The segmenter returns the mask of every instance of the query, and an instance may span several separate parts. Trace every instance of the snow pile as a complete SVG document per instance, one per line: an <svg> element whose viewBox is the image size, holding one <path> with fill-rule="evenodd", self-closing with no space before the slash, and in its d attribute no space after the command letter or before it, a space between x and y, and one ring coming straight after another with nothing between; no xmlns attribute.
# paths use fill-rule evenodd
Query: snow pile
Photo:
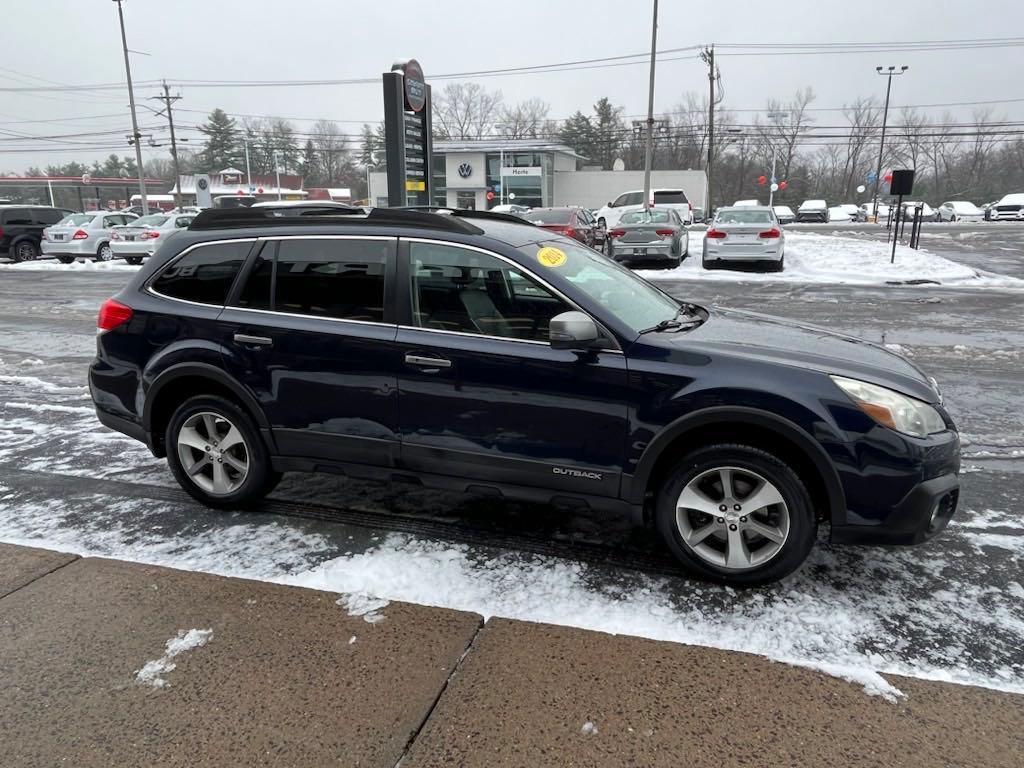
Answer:
<svg viewBox="0 0 1024 768"><path fill-rule="evenodd" d="M914 284L1015 288L1024 289L1024 280L980 271L929 252L897 244L895 265L890 263L892 245L871 239L792 231L786 233L785 268L783 272L759 272L726 269L706 270L702 267L701 258L704 234L700 232L691 232L688 258L677 268L668 270L637 270L648 280L669 280L690 279L732 281L781 281L786 282L865 285Z"/></svg>
<svg viewBox="0 0 1024 768"><path fill-rule="evenodd" d="M389 604L388 600L375 597L363 592L344 595L337 600L336 604L345 607L350 616L361 616L368 623L374 624L383 621L385 617L381 610ZM354 635L350 643L355 640Z"/></svg>
<svg viewBox="0 0 1024 768"><path fill-rule="evenodd" d="M91 259L80 259L66 265L56 260L48 260L44 259L27 262L0 264L0 270L22 271L26 272L33 271L127 271L134 272L140 270L140 265L128 265L125 261L118 260L103 262L97 262Z"/></svg>
<svg viewBox="0 0 1024 768"><path fill-rule="evenodd" d="M183 653L205 645L210 639L213 633L212 629L191 629L189 630L180 630L176 636L167 641L164 654L158 659L147 662L141 669L136 671L135 678L139 684L157 688L165 688L170 686L163 676L174 670L177 664L171 660Z"/></svg>

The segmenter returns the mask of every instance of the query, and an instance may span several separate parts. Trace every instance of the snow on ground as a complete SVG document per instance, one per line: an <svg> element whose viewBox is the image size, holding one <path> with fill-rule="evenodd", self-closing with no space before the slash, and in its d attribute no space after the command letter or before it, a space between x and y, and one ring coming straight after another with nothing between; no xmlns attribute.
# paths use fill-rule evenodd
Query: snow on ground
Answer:
<svg viewBox="0 0 1024 768"><path fill-rule="evenodd" d="M162 676L171 672L176 668L176 664L171 660L183 653L205 645L213 635L212 629L179 630L177 636L167 641L164 654L158 659L149 661L140 669L136 673L136 681L140 684L156 688L162 688L169 687L169 682Z"/></svg>
<svg viewBox="0 0 1024 768"><path fill-rule="evenodd" d="M97 262L91 259L79 259L68 264L64 264L54 259L41 259L33 261L18 263L6 263L0 264L0 270L25 271L23 272L40 271L135 271L140 270L140 265L130 265L123 261L117 260L106 262Z"/></svg>
<svg viewBox="0 0 1024 768"><path fill-rule="evenodd" d="M724 269L707 270L702 267L701 260L704 232L690 232L689 256L678 268L667 270L637 270L643 277L650 280L674 280L779 281L784 282L871 285L925 281L929 284L953 285L959 287L1015 288L1024 290L1024 281L1016 278L979 271L934 254L924 249L916 250L897 244L895 265L890 263L892 245L867 238L846 237L837 235L790 231L786 233L785 270L779 273Z"/></svg>

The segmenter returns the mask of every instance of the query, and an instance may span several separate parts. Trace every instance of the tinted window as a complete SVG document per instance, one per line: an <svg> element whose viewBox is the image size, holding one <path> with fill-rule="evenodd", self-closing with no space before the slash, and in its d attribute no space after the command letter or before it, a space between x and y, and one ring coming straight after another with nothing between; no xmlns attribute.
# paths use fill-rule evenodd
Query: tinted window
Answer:
<svg viewBox="0 0 1024 768"><path fill-rule="evenodd" d="M523 218L538 225L547 224L566 224L570 223L573 213L572 209L535 209L528 212L521 214Z"/></svg>
<svg viewBox="0 0 1024 768"><path fill-rule="evenodd" d="M324 239L296 239L278 241L275 255L269 247L265 247L243 292L242 306L265 308L287 313L376 322L383 322L386 259L393 243L387 240Z"/></svg>
<svg viewBox="0 0 1024 768"><path fill-rule="evenodd" d="M152 284L153 290L165 296L206 304L223 305L233 282L252 245L248 242L212 243L198 247L179 259L171 263Z"/></svg>
<svg viewBox="0 0 1024 768"><path fill-rule="evenodd" d="M654 191L653 198L655 204L685 204L689 202L686 196L681 190L669 190L665 191Z"/></svg>
<svg viewBox="0 0 1024 768"><path fill-rule="evenodd" d="M21 208L9 209L3 212L3 223L7 225L31 225L33 222L29 209Z"/></svg>
<svg viewBox="0 0 1024 768"><path fill-rule="evenodd" d="M47 226L55 224L59 221L66 215L65 211L57 209L52 209L40 208L33 211L34 218L37 223Z"/></svg>
<svg viewBox="0 0 1024 768"><path fill-rule="evenodd" d="M549 319L571 308L545 287L513 265L489 255L440 243L425 243L413 242L410 246L410 274L413 323L419 327L528 340L549 341Z"/></svg>

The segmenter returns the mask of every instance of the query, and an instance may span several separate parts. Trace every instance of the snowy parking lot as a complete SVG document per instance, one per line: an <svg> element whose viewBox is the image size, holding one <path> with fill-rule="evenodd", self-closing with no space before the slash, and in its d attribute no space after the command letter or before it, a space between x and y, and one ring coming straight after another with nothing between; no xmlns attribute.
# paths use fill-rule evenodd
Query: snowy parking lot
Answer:
<svg viewBox="0 0 1024 768"><path fill-rule="evenodd" d="M1024 395L1019 386L1024 346L1020 274L982 268L984 237L949 243L923 239L924 251L897 250L897 273L888 269L887 249L875 233L851 228L839 235L809 229L792 231L785 274L701 273L699 236L691 240L691 258L678 269L648 274L669 292L689 300L764 311L860 335L902 352L939 380L965 443L962 510L944 535L927 545L904 550L830 546L826 527L804 570L771 588L739 592L681 578L652 534L593 513L353 481L331 476L287 477L266 507L246 514L210 512L179 491L166 467L139 444L100 426L93 414L84 375L94 349L95 308L124 283L133 268L121 266L16 265L0 271L0 541L262 579L503 616L753 652L852 679L891 699L900 696L877 672L943 679L1024 693L1024 525L1019 514L1024 491ZM1024 248L1000 258L1024 260Z"/></svg>

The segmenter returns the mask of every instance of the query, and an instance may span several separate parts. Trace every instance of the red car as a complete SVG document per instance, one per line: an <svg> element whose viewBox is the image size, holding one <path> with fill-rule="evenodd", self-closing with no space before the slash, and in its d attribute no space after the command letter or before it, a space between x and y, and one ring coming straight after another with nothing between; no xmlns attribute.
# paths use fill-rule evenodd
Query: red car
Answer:
<svg viewBox="0 0 1024 768"><path fill-rule="evenodd" d="M548 208L534 208L518 216L542 228L568 236L590 247L594 247L601 239L598 225L592 214L585 209L577 207L552 207Z"/></svg>

